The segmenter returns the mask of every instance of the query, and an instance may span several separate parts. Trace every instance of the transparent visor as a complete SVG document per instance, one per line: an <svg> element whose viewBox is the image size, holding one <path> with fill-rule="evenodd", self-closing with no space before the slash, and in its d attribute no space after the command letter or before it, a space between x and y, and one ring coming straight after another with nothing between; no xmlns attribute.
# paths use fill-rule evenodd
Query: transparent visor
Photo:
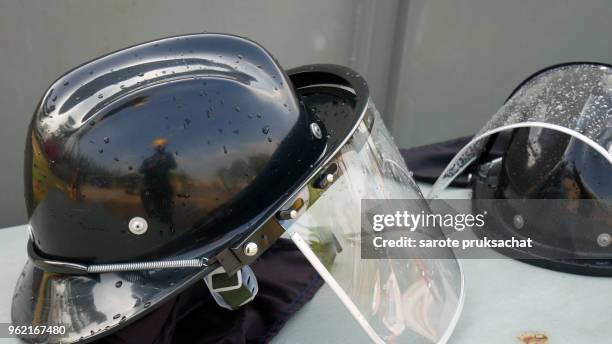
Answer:
<svg viewBox="0 0 612 344"><path fill-rule="evenodd" d="M506 130L524 127L536 127L556 130L572 136L586 143L611 163L612 159L609 145L609 133L612 128L612 70L606 66L591 64L573 64L550 69L534 77L520 87L492 118L452 160L435 183L427 197L431 199L439 197L440 193L460 174L483 153L488 139L492 135Z"/></svg>
<svg viewBox="0 0 612 344"><path fill-rule="evenodd" d="M370 105L366 116L352 137L330 164L334 173L333 181L323 189L310 185L297 197L306 200L296 220L281 221L297 246L316 269L372 340L379 343L430 343L445 342L454 328L462 304L463 278L460 266L449 249L446 253L450 259L387 259L384 252L377 255L378 259L365 259L362 255L362 240L368 240L367 225L362 226L361 219L362 212L367 213L379 211L394 199L423 200L411 203L418 214L429 209L374 106ZM361 202L365 199L378 199L373 203L377 209L362 209L371 202Z"/></svg>

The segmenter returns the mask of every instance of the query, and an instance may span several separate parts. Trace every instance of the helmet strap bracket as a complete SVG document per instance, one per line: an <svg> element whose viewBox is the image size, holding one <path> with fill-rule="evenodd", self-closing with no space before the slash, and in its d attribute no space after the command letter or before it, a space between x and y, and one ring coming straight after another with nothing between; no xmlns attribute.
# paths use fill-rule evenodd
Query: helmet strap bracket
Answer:
<svg viewBox="0 0 612 344"><path fill-rule="evenodd" d="M283 227L279 224L275 218L271 218L244 240L239 245L225 249L216 255L217 260L227 274L232 275L243 266L251 264L277 240L285 231Z"/></svg>

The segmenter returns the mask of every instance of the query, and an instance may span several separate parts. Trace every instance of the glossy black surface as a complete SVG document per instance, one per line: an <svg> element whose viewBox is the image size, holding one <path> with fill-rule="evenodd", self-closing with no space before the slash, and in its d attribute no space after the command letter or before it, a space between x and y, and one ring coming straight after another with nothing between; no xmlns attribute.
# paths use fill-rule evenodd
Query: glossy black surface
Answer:
<svg viewBox="0 0 612 344"><path fill-rule="evenodd" d="M611 276L612 272L612 248L598 245L598 235L612 232L612 209L610 203L612 196L612 166L606 158L580 139L555 130L534 127L516 129L512 131L504 153L500 160L491 162L486 158L482 159L486 164L480 166L473 184L474 190L474 206L480 211L484 210L497 215L489 217L492 222L484 236L506 239L513 236L520 237L526 232L534 241L534 249L519 249L526 262L558 270L582 274ZM612 128L604 126L600 136L592 139L603 147L609 147L612 143ZM550 202L539 208L532 202L524 202L530 199L594 200L594 202ZM486 209L488 202L478 202L479 199L505 199L503 209ZM523 216L525 227L517 231L512 222L516 214ZM566 259L555 258L562 256L570 257Z"/></svg>
<svg viewBox="0 0 612 344"><path fill-rule="evenodd" d="M283 195L308 174L310 166L317 163L326 150L326 139L317 139L310 133L309 124L317 119L298 100L287 77L269 54L252 42L233 36L202 34L161 40L126 49L86 64L68 73L52 85L42 100L31 125L26 154L26 196L36 246L45 256L80 262L109 262L157 259L198 248L209 251L257 227ZM128 221L135 216L144 217L150 226L144 235L135 235L128 230Z"/></svg>
<svg viewBox="0 0 612 344"><path fill-rule="evenodd" d="M53 84L42 100L32 121L27 143L25 168L26 194L36 252L41 258L76 263L89 263L152 260L181 256L210 256L229 246L235 247L271 218L293 193L314 180L352 134L366 112L368 90L364 80L350 69L331 65L305 66L289 71L291 80L264 50L254 43L238 37L214 34L201 34L164 39L129 48L88 63L70 72ZM69 336L62 341L89 340L107 334L143 315L186 286L200 280L209 270L192 268L136 272L76 275L45 272L29 262L17 284L12 307L13 323L49 325L62 323L68 327ZM135 216L146 217L150 228L140 236L128 231L128 220ZM323 139L314 138L309 127L315 121L323 130ZM43 342L55 342L59 339L42 338Z"/></svg>
<svg viewBox="0 0 612 344"><path fill-rule="evenodd" d="M519 214L524 218L530 238L542 245L562 251L573 252L577 258L612 258L612 250L607 247L600 247L597 243L597 238L600 234L609 232L612 227L612 215L606 202L612 198L612 167L605 158L585 143L564 133L548 129L522 128L514 131L502 160L483 170L487 174L482 176L475 193L477 198L486 199L507 199L509 209L505 209L501 217L510 224L514 215ZM544 209L535 209L532 202L523 202L529 199L601 200L600 207L590 202L584 202L573 208L569 202L550 202ZM508 236L521 235L511 226L507 226ZM488 185L484 179L496 180L496 185ZM519 232L526 233L523 228Z"/></svg>
<svg viewBox="0 0 612 344"><path fill-rule="evenodd" d="M12 300L11 320L13 325L24 325L65 326L65 334L53 336L48 334L22 339L29 343L62 343L87 342L122 328L160 304L163 300L176 294L193 283L203 283L202 278L214 269L179 269L148 271L107 273L94 275L64 275L46 272L27 262L19 279Z"/></svg>
<svg viewBox="0 0 612 344"><path fill-rule="evenodd" d="M497 197L510 198L555 199L607 199L612 198L612 167L606 158L582 141L566 134L551 129L529 128L522 128L514 131L502 160L502 165L497 192ZM604 146L612 144L612 128L604 133L604 137L598 139Z"/></svg>

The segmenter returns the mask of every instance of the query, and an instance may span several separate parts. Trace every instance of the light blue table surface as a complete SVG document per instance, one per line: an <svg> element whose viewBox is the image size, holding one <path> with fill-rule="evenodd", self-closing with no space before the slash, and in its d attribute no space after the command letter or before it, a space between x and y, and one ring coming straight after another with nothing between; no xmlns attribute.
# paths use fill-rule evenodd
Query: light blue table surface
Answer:
<svg viewBox="0 0 612 344"><path fill-rule="evenodd" d="M612 343L612 278L586 277L547 270L508 259L462 259L465 278L465 302L462 314L449 343L521 343L518 338L523 332L534 332L545 333L550 339L550 344L571 343ZM273 342L298 344L305 343L369 343L366 337L327 286L323 286L311 302L305 305L287 324ZM0 322L10 322L10 302L15 282L26 259L25 247L27 235L25 225L0 230L0 253L2 266L0 282ZM466 190L450 189L441 198L465 198L470 196ZM17 343L15 339L3 338L0 343Z"/></svg>

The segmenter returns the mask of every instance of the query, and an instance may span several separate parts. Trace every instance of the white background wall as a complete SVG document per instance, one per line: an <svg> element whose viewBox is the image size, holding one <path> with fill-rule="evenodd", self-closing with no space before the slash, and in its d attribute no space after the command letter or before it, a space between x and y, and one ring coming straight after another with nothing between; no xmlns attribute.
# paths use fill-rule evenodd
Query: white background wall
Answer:
<svg viewBox="0 0 612 344"><path fill-rule="evenodd" d="M397 64L393 65L394 73L399 77L389 86L388 121L392 126L396 141L403 148L475 133L484 124L520 82L538 70L554 64L571 61L594 61L612 63L612 0L412 0L402 3L404 18L400 18L402 35L395 38L401 47Z"/></svg>
<svg viewBox="0 0 612 344"><path fill-rule="evenodd" d="M59 0L0 0L0 158L0 227L26 222L23 195L22 164L26 127L39 98L50 83L70 68L101 55L139 42L177 34L207 31L233 33L249 37L262 44L287 68L310 63L336 63L351 66L368 79L373 97L401 147L414 146L469 134L477 130L523 78L548 65L573 60L590 60L612 63L612 2L603 0L313 0L242 1L234 0L173 1L151 0L109 0L93 1Z"/></svg>

